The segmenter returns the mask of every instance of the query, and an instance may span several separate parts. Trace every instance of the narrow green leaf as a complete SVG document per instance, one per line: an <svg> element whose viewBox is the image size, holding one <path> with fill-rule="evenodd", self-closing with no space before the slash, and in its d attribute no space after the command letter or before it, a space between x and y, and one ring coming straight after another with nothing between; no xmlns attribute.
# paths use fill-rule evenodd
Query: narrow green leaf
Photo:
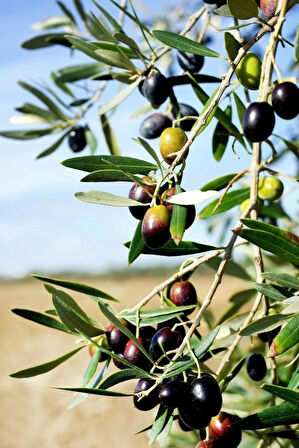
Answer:
<svg viewBox="0 0 299 448"><path fill-rule="evenodd" d="M243 118L246 110L246 107L240 98L235 91L233 94L237 110L237 112L240 124L242 125L243 122Z"/></svg>
<svg viewBox="0 0 299 448"><path fill-rule="evenodd" d="M183 312L187 310L195 307L195 305L190 305L188 306L177 306L166 308L162 308L150 310L142 311L139 314L139 322L141 327L149 325L154 325L161 322L166 322L166 321L182 315ZM136 325L137 321L136 312L126 312L126 311L119 314L119 316L124 318L128 321L134 325Z"/></svg>
<svg viewBox="0 0 299 448"><path fill-rule="evenodd" d="M128 86L119 91L115 96L104 105L100 108L98 114L101 115L106 113L120 104L133 92L138 85L140 81L140 79L138 79L132 83Z"/></svg>
<svg viewBox="0 0 299 448"><path fill-rule="evenodd" d="M299 392L297 391L291 390L288 388L271 384L262 384L262 388L267 391L282 399L299 407Z"/></svg>
<svg viewBox="0 0 299 448"><path fill-rule="evenodd" d="M66 47L70 47L71 46L70 42L66 39L65 34L66 33L49 33L47 34L39 35L32 38L23 42L21 46L25 49L32 50L49 47L55 45L61 45Z"/></svg>
<svg viewBox="0 0 299 448"><path fill-rule="evenodd" d="M274 357L279 355L283 353L299 343L299 315L297 315L288 322L286 326L282 328L278 334L273 340L268 353L266 357Z"/></svg>
<svg viewBox="0 0 299 448"><path fill-rule="evenodd" d="M109 193L100 191L91 191L87 192L79 192L75 193L75 197L84 202L85 202L110 206L126 207L131 206L142 206L143 204L134 200Z"/></svg>
<svg viewBox="0 0 299 448"><path fill-rule="evenodd" d="M94 42L88 42L80 38L73 36L66 35L66 39L70 42L75 49L82 52L88 56L99 61L103 64L103 61L101 57L97 54L96 55L96 50L98 50L98 48Z"/></svg>
<svg viewBox="0 0 299 448"><path fill-rule="evenodd" d="M146 245L141 233L142 221L139 221L138 223L131 242L128 255L128 264L130 265L137 259L144 249L145 249Z"/></svg>
<svg viewBox="0 0 299 448"><path fill-rule="evenodd" d="M186 206L182 205L178 205L174 204L172 210L170 225L170 230L171 236L176 245L178 246L183 237L186 225L187 215L188 210ZM175 194L180 194L178 193L184 192L180 185L176 182L175 189Z"/></svg>
<svg viewBox="0 0 299 448"><path fill-rule="evenodd" d="M220 384L221 392L223 393L231 381L237 376L244 364L246 360L246 358L242 358L242 359L237 361L237 364L234 360L230 360L230 361L226 366L226 367L221 373L217 379Z"/></svg>
<svg viewBox="0 0 299 448"><path fill-rule="evenodd" d="M126 8L119 4L120 3L114 0L110 0L113 4L123 12L125 16L129 17L133 22L142 27L142 29L148 33L149 34L151 34L150 30L143 24L136 19Z"/></svg>
<svg viewBox="0 0 299 448"><path fill-rule="evenodd" d="M295 39L294 54L294 58L295 62L299 62L299 28L297 27L296 35Z"/></svg>
<svg viewBox="0 0 299 448"><path fill-rule="evenodd" d="M163 405L161 404L159 408L152 427L150 437L150 441L149 443L150 445L155 441L166 425L172 413L172 410L167 408Z"/></svg>
<svg viewBox="0 0 299 448"><path fill-rule="evenodd" d="M171 430L174 419L173 415L170 415L168 419L158 437L157 440L160 446L164 446L167 440Z"/></svg>
<svg viewBox="0 0 299 448"><path fill-rule="evenodd" d="M262 318L255 321L250 324L240 332L241 337L242 336L250 336L254 334L262 333L263 332L270 331L276 328L286 321L291 319L292 315L275 314L273 315L267 316Z"/></svg>
<svg viewBox="0 0 299 448"><path fill-rule="evenodd" d="M69 333L68 329L60 322L53 318L44 314L34 311L26 309L20 309L16 308L11 310L13 313L19 316L47 327L53 328L64 332Z"/></svg>
<svg viewBox="0 0 299 448"><path fill-rule="evenodd" d="M113 27L114 29L118 31L122 31L122 29L118 22L108 13L106 9L99 5L99 3L94 0L93 1L93 2L96 6L102 13L110 23Z"/></svg>
<svg viewBox="0 0 299 448"><path fill-rule="evenodd" d="M231 180L238 174L236 173L231 173L233 174L228 174L215 179L209 182L200 188L200 190L204 192L209 190L218 191L226 187Z"/></svg>
<svg viewBox="0 0 299 448"><path fill-rule="evenodd" d="M171 240L166 244L162 248L153 250L145 247L141 254L157 255L164 256L171 256L190 255L209 251L217 249L216 247L197 243L188 241L181 241L178 247L175 243ZM123 244L125 247L130 248L131 241Z"/></svg>
<svg viewBox="0 0 299 448"><path fill-rule="evenodd" d="M23 105L19 107L16 108L16 111L27 114L32 114L37 115L43 118L50 123L51 122L55 122L57 119L56 115L48 109L44 109L30 103L23 103Z"/></svg>
<svg viewBox="0 0 299 448"><path fill-rule="evenodd" d="M220 54L208 48L203 45L184 36L174 33L168 31L160 30L155 30L151 32L155 38L159 40L166 45L181 51L189 53L203 56L207 57L224 58Z"/></svg>
<svg viewBox="0 0 299 448"><path fill-rule="evenodd" d="M108 147L110 154L116 156L120 156L121 152L119 144L116 136L111 125L110 124L108 119L106 115L102 114L101 116L100 114L101 125L102 123L102 129L106 143Z"/></svg>
<svg viewBox="0 0 299 448"><path fill-rule="evenodd" d="M17 378L26 378L46 373L50 371L67 360L74 355L84 347L85 346L81 346L71 351L60 357L48 362L18 371L9 375L12 377Z"/></svg>
<svg viewBox="0 0 299 448"><path fill-rule="evenodd" d="M65 15L55 15L57 16L52 16L44 20L37 22L36 22L32 25L32 29L36 31L56 28L58 27L71 25L71 21L69 17Z"/></svg>
<svg viewBox="0 0 299 448"><path fill-rule="evenodd" d="M227 4L225 4L218 8L214 9L214 13L221 16L228 17L233 17L232 13L231 13L229 8Z"/></svg>
<svg viewBox="0 0 299 448"><path fill-rule="evenodd" d="M279 284L288 288L293 288L297 290L299 290L299 279L294 276L285 273L279 274L281 273L276 273L264 272L262 275L266 280L273 281Z"/></svg>
<svg viewBox="0 0 299 448"><path fill-rule="evenodd" d="M76 25L76 21L74 16L70 10L66 7L62 1L56 0L56 1L58 5L64 13L65 15L69 17L69 18L72 23L72 24Z"/></svg>
<svg viewBox="0 0 299 448"><path fill-rule="evenodd" d="M97 140L94 134L91 129L87 126L84 131L85 136L87 143L90 148L92 155L96 151L97 145Z"/></svg>
<svg viewBox="0 0 299 448"><path fill-rule="evenodd" d="M116 168L112 168L108 167L108 168L95 171L89 174L81 179L81 182L114 182L118 181L127 182L132 182L132 175L128 175L124 174L122 170Z"/></svg>
<svg viewBox="0 0 299 448"><path fill-rule="evenodd" d="M130 37L123 33L117 32L119 33L114 33L114 36L117 40L126 44L130 47L132 51L136 53L136 54L139 59L141 54L142 56L142 52L135 41Z"/></svg>
<svg viewBox="0 0 299 448"><path fill-rule="evenodd" d="M133 394L132 394L117 392L104 389L97 388L79 387L75 388L63 387L52 387L53 389L69 391L73 392L77 392L87 394L104 396L123 397L127 397L135 395Z"/></svg>
<svg viewBox="0 0 299 448"><path fill-rule="evenodd" d="M47 156L51 154L57 149L60 147L64 140L67 135L69 134L70 130L69 128L65 133L63 133L61 137L48 148L39 154L36 158L37 159L39 159Z"/></svg>
<svg viewBox="0 0 299 448"><path fill-rule="evenodd" d="M293 374L289 382L288 387L288 388L292 390L296 390L299 386L299 368L297 368L297 369Z"/></svg>
<svg viewBox="0 0 299 448"><path fill-rule="evenodd" d="M276 438L280 438L292 440L299 440L299 430L283 430L279 431L268 432L267 435L267 436ZM295 445L293 445L294 448L297 446Z"/></svg>
<svg viewBox="0 0 299 448"><path fill-rule="evenodd" d="M109 310L105 304L100 301L99 300L98 305L102 313L106 316L108 320L124 333L128 338L134 342L141 351L152 364L153 360L145 349L140 343L134 334L115 317Z"/></svg>
<svg viewBox="0 0 299 448"><path fill-rule="evenodd" d="M216 215L224 212L240 204L249 197L250 192L250 188L244 188L235 190L226 194L220 206L216 209L213 214L213 210L218 202L218 199L214 200L213 202L209 204L200 212L199 217L201 219L205 219Z"/></svg>
<svg viewBox="0 0 299 448"><path fill-rule="evenodd" d="M231 61L234 61L237 55L239 50L242 46L240 42L234 37L232 33L227 32L224 34L225 46L226 50L229 57Z"/></svg>
<svg viewBox="0 0 299 448"><path fill-rule="evenodd" d="M228 6L230 11L235 18L242 20L246 20L254 17L258 17L258 8L257 3L253 0L248 0L241 2L239 1L241 0L228 0Z"/></svg>
<svg viewBox="0 0 299 448"><path fill-rule="evenodd" d="M52 128L27 130L22 130L2 131L0 132L0 136L7 138L19 140L26 140L39 138L42 136L50 134L56 132L56 128L50 127Z"/></svg>
<svg viewBox="0 0 299 448"><path fill-rule="evenodd" d="M241 428L246 430L259 429L282 425L287 425L298 424L299 420L299 406L287 402L285 403L271 407L262 411L251 415L247 417L241 421Z"/></svg>
<svg viewBox="0 0 299 448"><path fill-rule="evenodd" d="M139 159L130 157L118 156L96 155L98 156L90 156L76 157L63 161L62 164L63 165L70 168L88 172L93 172L102 170L106 170L109 166L108 162L113 163L111 164L116 165L125 171L130 174L136 174L147 175L151 171L159 169L157 166L149 162ZM116 169L114 165L113 169Z"/></svg>
<svg viewBox="0 0 299 448"><path fill-rule="evenodd" d="M272 285L261 283L254 283L254 285L255 289L263 294L267 297L275 301L283 302L285 300L291 296L293 294L288 294L283 291L282 288L280 288L274 285Z"/></svg>
<svg viewBox="0 0 299 448"><path fill-rule="evenodd" d="M48 283L57 285L68 289L86 294L95 297L116 302L118 302L118 300L110 295L96 288L83 284L77 282L73 282L61 279L35 274L31 274L31 276L37 279Z"/></svg>
<svg viewBox="0 0 299 448"><path fill-rule="evenodd" d="M125 55L112 50L105 50L101 48L102 49L96 49L95 52L97 55L99 60L106 64L111 66L130 70L131 71L135 73L136 69L133 63Z"/></svg>
<svg viewBox="0 0 299 448"><path fill-rule="evenodd" d="M161 165L158 157L155 151L147 141L141 138L137 137L138 138L132 138L132 140L133 140L140 144L151 156L154 159L160 169L161 167Z"/></svg>
<svg viewBox="0 0 299 448"><path fill-rule="evenodd" d="M227 131L225 127L219 122L218 122L215 129L213 136L212 142L213 154L216 161L220 161L222 158L226 149L228 143L229 137L229 135L227 135ZM228 117L231 121L232 113L232 108L229 104L224 111L224 112Z"/></svg>
<svg viewBox="0 0 299 448"><path fill-rule="evenodd" d="M101 389L109 389L114 386L121 383L129 380L134 379L145 378L143 377L141 372L137 371L134 369L123 369L125 370L118 371L112 374L101 383ZM152 378L150 374L148 374L147 378Z"/></svg>
<svg viewBox="0 0 299 448"><path fill-rule="evenodd" d="M98 62L99 63L80 64L71 66L61 69L57 70L57 80L60 82L73 82L84 79L87 79L101 72L107 68L105 64Z"/></svg>
<svg viewBox="0 0 299 448"><path fill-rule="evenodd" d="M73 0L74 2L74 4L82 20L85 21L86 19L86 14L83 7L81 0Z"/></svg>

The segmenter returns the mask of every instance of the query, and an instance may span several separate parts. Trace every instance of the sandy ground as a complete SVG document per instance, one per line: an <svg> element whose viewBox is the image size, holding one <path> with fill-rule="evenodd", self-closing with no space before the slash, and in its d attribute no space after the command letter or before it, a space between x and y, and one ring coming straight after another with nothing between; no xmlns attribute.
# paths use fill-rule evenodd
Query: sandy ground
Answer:
<svg viewBox="0 0 299 448"><path fill-rule="evenodd" d="M140 412L132 407L132 398L111 398L91 396L78 406L71 410L67 409L73 398L71 393L49 389L47 385L79 387L89 358L87 350L83 350L64 364L46 374L27 379L15 379L8 376L11 372L53 359L72 349L76 337L46 328L22 319L9 311L13 308L26 308L43 311L52 307L50 298L39 281L35 279L11 283L0 283L1 326L0 331L1 363L0 448L101 448L105 447L140 448L148 446L148 439L146 434L134 436L133 433L148 425L152 419L152 412ZM150 291L162 278L150 278L139 276L138 278L120 279L89 279L84 282L96 286L120 299L129 305L135 303ZM220 288L221 292L216 298L212 308L218 314L223 314L224 303L233 292L239 290L241 282L228 277ZM73 292L72 296L77 299L84 310L100 320L100 316L96 304L87 297ZM201 297L206 293L213 277L198 275L192 279ZM132 392L136 381L126 383L125 391Z"/></svg>

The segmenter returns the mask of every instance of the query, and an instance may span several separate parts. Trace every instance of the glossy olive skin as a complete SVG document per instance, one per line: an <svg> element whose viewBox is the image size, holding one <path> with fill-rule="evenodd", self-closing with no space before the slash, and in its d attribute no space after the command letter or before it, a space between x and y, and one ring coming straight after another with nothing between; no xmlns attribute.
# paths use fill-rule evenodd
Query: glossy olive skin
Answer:
<svg viewBox="0 0 299 448"><path fill-rule="evenodd" d="M76 153L81 151L85 148L86 144L85 132L85 128L81 126L77 126L77 127L72 128L68 136L68 143L71 150Z"/></svg>
<svg viewBox="0 0 299 448"><path fill-rule="evenodd" d="M191 106L183 103L179 103L179 110L176 114L175 108L173 106L170 113L171 120L172 119L173 120L177 118L182 118L188 116L193 116L197 117L199 115L197 110L195 109ZM185 131L190 131L192 128L196 120L192 120L188 120L182 121L177 123L176 126L184 130Z"/></svg>
<svg viewBox="0 0 299 448"><path fill-rule="evenodd" d="M181 281L179 282L175 282L172 286L170 290L170 298L171 302L178 306L182 306L197 305L197 296L196 291L193 285L188 281ZM185 311L184 314L188 315L194 311L192 308Z"/></svg>
<svg viewBox="0 0 299 448"><path fill-rule="evenodd" d="M175 349L179 346L182 341L182 337L178 331L172 331L170 327L165 327L158 330L152 339L149 348L149 353L153 360L156 361L162 357L164 353ZM160 365L166 364L170 361L166 356L160 361ZM174 355L170 355L171 358Z"/></svg>
<svg viewBox="0 0 299 448"><path fill-rule="evenodd" d="M124 350L125 346L129 339L122 331L112 324L109 324L106 329L106 334L109 346L116 353L122 353ZM130 329L130 331L134 332L134 327L128 323L128 322L123 319L119 319L119 320L122 324Z"/></svg>
<svg viewBox="0 0 299 448"><path fill-rule="evenodd" d="M200 55L196 55L179 51L177 53L177 60L180 66L183 70L188 71L191 73L195 73L200 71L203 66L204 62L204 57Z"/></svg>
<svg viewBox="0 0 299 448"><path fill-rule="evenodd" d="M267 372L267 366L264 357L260 354L257 353L250 356L249 357L246 364L247 372L250 378L255 381L261 381L265 376Z"/></svg>
<svg viewBox="0 0 299 448"><path fill-rule="evenodd" d="M207 413L211 416L216 416L220 412L222 405L222 397L220 389L218 384L214 377L209 374L204 374L199 378L195 379L191 384L191 392L193 400L195 407L202 411Z"/></svg>
<svg viewBox="0 0 299 448"><path fill-rule="evenodd" d="M260 7L262 11L265 18L269 20L275 15L275 12L278 4L278 0L260 0Z"/></svg>
<svg viewBox="0 0 299 448"><path fill-rule="evenodd" d="M202 429L208 426L211 420L211 416L207 412L200 410L196 409L193 403L192 398L186 395L185 404L178 408L179 415L184 424L193 429L197 430Z"/></svg>
<svg viewBox="0 0 299 448"><path fill-rule="evenodd" d="M129 340L126 345L124 351L123 356L124 354L124 358L132 364L145 370L147 370L151 365L151 363L132 340ZM137 338L141 345L143 345L147 350L147 346L146 341L142 338Z"/></svg>
<svg viewBox="0 0 299 448"><path fill-rule="evenodd" d="M280 198L283 192L284 188L284 186L282 182L277 178L273 176L271 176L261 177L258 183L258 197L261 199L269 201L274 201Z"/></svg>
<svg viewBox="0 0 299 448"><path fill-rule="evenodd" d="M181 323L176 317L165 322L162 322L157 325L157 330L158 330L165 327L166 326L172 329L175 325ZM177 330L181 335L183 339L186 333L184 328L183 325L180 325L175 328L176 332Z"/></svg>
<svg viewBox="0 0 299 448"><path fill-rule="evenodd" d="M194 205L190 205L186 206L183 206L187 208L187 213L185 229L188 229L193 223L195 219L196 213L196 209ZM166 202L166 199L174 195L175 195L175 187L173 187L163 192L161 196L161 203L162 205L166 205L170 212L172 212L173 206L172 204Z"/></svg>
<svg viewBox="0 0 299 448"><path fill-rule="evenodd" d="M142 95L152 104L158 106L164 103L168 97L170 92L170 88L167 79L164 75L157 71L153 71L148 75L147 75L143 81L139 85L139 89Z"/></svg>
<svg viewBox="0 0 299 448"><path fill-rule="evenodd" d="M129 368L127 367L129 366L115 358L113 358L113 362L116 367L121 370L125 370L123 369ZM118 353L120 354L117 354L120 358L124 358L124 355L122 353Z"/></svg>
<svg viewBox="0 0 299 448"><path fill-rule="evenodd" d="M151 208L146 212L142 222L142 235L145 242L148 247L152 249L156 249L162 247L167 243L170 238L170 232L169 228L171 216L171 214L167 207L162 205L158 205Z"/></svg>
<svg viewBox="0 0 299 448"><path fill-rule="evenodd" d="M154 113L149 116L141 123L140 130L139 130L142 137L146 139L154 139L160 136L161 134L166 128L171 127L172 123L171 119L167 116L161 113Z"/></svg>
<svg viewBox="0 0 299 448"><path fill-rule="evenodd" d="M213 418L209 426L209 436L211 440L215 442L215 447L230 448L236 448L240 443L242 438L242 434L241 430L237 424L238 418L225 412L221 412L218 416L214 417Z"/></svg>
<svg viewBox="0 0 299 448"><path fill-rule="evenodd" d="M275 122L275 117L273 108L269 104L265 102L252 102L247 108L244 115L243 122L243 128L245 136L252 142L260 142L265 140L271 135L274 128Z"/></svg>
<svg viewBox="0 0 299 448"><path fill-rule="evenodd" d="M274 89L272 93L272 105L274 110L278 116L284 119L289 120L295 118L299 112L299 89L294 83L290 82L284 82L277 85Z"/></svg>
<svg viewBox="0 0 299 448"><path fill-rule="evenodd" d="M188 140L187 136L183 130L179 128L171 128L171 127L164 130L161 134L159 144L160 148L160 152L165 162L171 165L173 161L176 157L176 153L181 150L187 141ZM186 158L186 153L185 156Z"/></svg>
<svg viewBox="0 0 299 448"><path fill-rule="evenodd" d="M153 196L155 189L155 185L150 185L144 184L144 189L138 184L134 183L129 192L129 198L145 204L151 202L151 196L146 192L148 191ZM150 206L147 207L143 206L132 206L128 208L130 212L135 219L142 220L146 212ZM150 181L150 179L144 176L143 180Z"/></svg>
<svg viewBox="0 0 299 448"><path fill-rule="evenodd" d="M261 72L262 63L258 56L252 52L248 52L242 59L238 65L236 69L236 74L238 79L243 86L250 90L257 90L259 87Z"/></svg>
<svg viewBox="0 0 299 448"><path fill-rule="evenodd" d="M169 408L175 408L183 404L185 399L185 395L190 387L184 381L172 380L162 387L159 393L159 399L161 403L165 406Z"/></svg>
<svg viewBox="0 0 299 448"><path fill-rule="evenodd" d="M99 349L100 348L93 344L92 343L89 347L89 353L90 357L94 357L93 356L97 350L100 350L100 352L99 361L97 362L101 362L107 360L109 357L110 356ZM106 335L102 335L94 339L97 344L102 347L109 350L110 349Z"/></svg>
<svg viewBox="0 0 299 448"><path fill-rule="evenodd" d="M157 386L149 395L141 399L140 399L136 396L133 397L133 402L135 407L139 410L143 411L147 411L152 409L159 404L159 399L158 397L159 393L159 389ZM154 380L146 379L140 379L137 384L134 391L135 394L142 392L143 392L149 389L153 386L155 382Z"/></svg>

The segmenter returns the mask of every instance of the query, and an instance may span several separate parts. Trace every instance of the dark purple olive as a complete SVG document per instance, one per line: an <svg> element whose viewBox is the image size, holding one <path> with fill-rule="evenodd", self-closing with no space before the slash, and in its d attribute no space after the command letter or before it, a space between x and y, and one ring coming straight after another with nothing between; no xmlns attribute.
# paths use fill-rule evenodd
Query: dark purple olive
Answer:
<svg viewBox="0 0 299 448"><path fill-rule="evenodd" d="M184 381L172 380L167 383L167 384L163 386L159 393L159 398L161 403L166 407L171 408L175 408L184 404L185 396L189 389L189 386Z"/></svg>
<svg viewBox="0 0 299 448"><path fill-rule="evenodd" d="M177 59L180 66L183 70L188 71L192 73L200 71L204 63L204 57L200 55L196 55L179 51L178 51L177 55Z"/></svg>
<svg viewBox="0 0 299 448"><path fill-rule="evenodd" d="M284 119L289 120L295 118L299 112L299 90L295 83L289 82L284 82L277 85L274 89L272 93L272 105L274 110L278 116Z"/></svg>
<svg viewBox="0 0 299 448"><path fill-rule="evenodd" d="M142 80L139 85L139 89L142 95L152 104L158 106L164 103L168 97L170 93L170 89L169 84L167 78L162 74L158 71L154 70Z"/></svg>
<svg viewBox="0 0 299 448"><path fill-rule="evenodd" d="M193 285L188 281L181 281L179 282L175 282L172 286L170 290L170 298L171 302L178 306L182 306L197 305L197 296L196 291ZM191 308L185 311L184 314L187 315L191 313L194 309Z"/></svg>
<svg viewBox="0 0 299 448"><path fill-rule="evenodd" d="M172 122L169 117L161 113L154 113L146 118L141 124L140 128L140 132L141 136L147 139L154 139L160 137L161 133L167 128L172 126Z"/></svg>
<svg viewBox="0 0 299 448"><path fill-rule="evenodd" d="M145 242L148 247L152 249L156 249L162 247L167 243L170 238L170 231L169 229L171 214L167 207L162 205L158 205L149 209L145 214L142 223L142 235Z"/></svg>
<svg viewBox="0 0 299 448"><path fill-rule="evenodd" d="M194 380L191 385L191 393L193 398L193 402L196 408L206 412L211 416L216 416L220 412L222 405L222 397L221 392L219 386L217 382L213 376L209 374L205 374L200 377Z"/></svg>
<svg viewBox="0 0 299 448"><path fill-rule="evenodd" d="M150 368L151 364L149 360L135 343L131 340L129 340L126 345L125 347L124 354L124 359L128 361L132 364L145 370L147 370ZM147 344L145 340L141 338L138 338L139 343L147 349Z"/></svg>
<svg viewBox="0 0 299 448"><path fill-rule="evenodd" d="M160 390L157 386L154 390L149 393L149 395L144 397L140 399L136 396L133 397L134 406L139 410L143 411L147 411L152 409L159 404L159 390ZM155 381L150 379L140 379L137 384L135 388L134 393L137 394L141 392L144 392L152 387L155 383Z"/></svg>
<svg viewBox="0 0 299 448"><path fill-rule="evenodd" d="M188 206L183 206L187 208L187 215L186 220L185 229L188 229L193 223L195 219L196 214L196 210L194 205L186 205ZM161 203L162 205L166 205L170 212L172 212L173 206L172 204L166 202L166 199L174 195L175 195L175 186L171 188L166 190L161 194Z"/></svg>
<svg viewBox="0 0 299 448"><path fill-rule="evenodd" d="M177 318L173 318L169 320L168 321L159 323L157 326L157 328L158 330L165 327L166 326L172 329L176 324L180 324L175 328L176 332L177 330L181 335L183 339L186 333L184 328L181 322Z"/></svg>
<svg viewBox="0 0 299 448"><path fill-rule="evenodd" d="M116 367L121 370L127 369L128 367L129 366L119 360L115 358L113 358L113 362ZM121 352L120 354L116 354L121 358L124 358L124 356Z"/></svg>
<svg viewBox="0 0 299 448"><path fill-rule="evenodd" d="M155 185L151 184L151 185L144 184L144 188L143 188L135 182L130 190L128 197L134 200L145 204L150 203L152 198L147 192L148 191L153 196L155 189ZM130 206L129 210L133 217L139 220L142 220L146 212L151 206ZM150 179L146 177L144 177L141 179L150 183Z"/></svg>
<svg viewBox="0 0 299 448"><path fill-rule="evenodd" d="M173 120L177 118L182 118L188 116L196 116L196 118L199 114L198 113L193 107L183 103L179 103L179 110L176 114L175 109L175 107L172 107L170 114L171 119ZM196 120L188 120L184 121L178 122L176 126L184 130L185 131L190 131L194 124Z"/></svg>
<svg viewBox="0 0 299 448"><path fill-rule="evenodd" d="M164 353L178 348L182 340L181 334L177 331L173 331L168 327L164 327L157 331L152 340L149 347L149 351L150 355L154 361L156 361L161 358ZM160 362L160 364L165 364L169 362L166 355ZM173 355L170 355L171 358Z"/></svg>
<svg viewBox="0 0 299 448"><path fill-rule="evenodd" d="M271 135L274 128L275 122L275 117L273 108L266 102L252 102L247 108L244 115L243 122L243 128L245 136L252 142L260 142L265 140Z"/></svg>
<svg viewBox="0 0 299 448"><path fill-rule="evenodd" d="M178 420L178 422L180 427L182 430L182 431L186 432L193 431L193 429L186 425L180 417L179 415Z"/></svg>
<svg viewBox="0 0 299 448"><path fill-rule="evenodd" d="M106 328L106 332L108 343L111 349L116 353L122 353L124 350L125 346L129 339L123 332L114 325L110 323ZM130 331L134 332L135 328L126 321L123 319L119 319L122 324L130 329Z"/></svg>
<svg viewBox="0 0 299 448"><path fill-rule="evenodd" d="M247 360L247 364L246 364L248 376L255 381L261 381L265 376L267 372L267 368L266 363L264 357L260 354L252 354Z"/></svg>
<svg viewBox="0 0 299 448"><path fill-rule="evenodd" d="M178 407L178 412L179 410L179 415L184 424L193 429L199 430L208 426L211 420L211 416L206 412L198 409L194 406L192 398L187 395L185 397L185 401L184 405Z"/></svg>
<svg viewBox="0 0 299 448"><path fill-rule="evenodd" d="M72 128L68 136L68 143L71 150L76 153L81 151L85 148L86 144L85 132L85 128L81 126L77 126L77 127Z"/></svg>

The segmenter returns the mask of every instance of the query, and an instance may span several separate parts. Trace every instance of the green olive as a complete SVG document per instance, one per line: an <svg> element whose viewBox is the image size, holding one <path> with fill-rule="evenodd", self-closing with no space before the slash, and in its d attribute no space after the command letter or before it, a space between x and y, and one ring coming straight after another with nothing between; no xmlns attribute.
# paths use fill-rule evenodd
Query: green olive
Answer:
<svg viewBox="0 0 299 448"><path fill-rule="evenodd" d="M259 58L256 54L252 52L248 52L242 59L238 65L236 69L236 74L238 79L243 86L250 90L258 90L259 86L261 74L261 70L262 64Z"/></svg>
<svg viewBox="0 0 299 448"><path fill-rule="evenodd" d="M242 214L243 214L248 207L249 206L250 198L249 198L245 200L240 204L240 210ZM263 208L263 201L260 199L258 199L257 205L256 209L258 214L260 214Z"/></svg>
<svg viewBox="0 0 299 448"><path fill-rule="evenodd" d="M269 201L274 201L280 198L283 192L284 188L284 186L282 182L277 178L273 176L267 176L260 179L258 185L258 197L261 199Z"/></svg>
<svg viewBox="0 0 299 448"><path fill-rule="evenodd" d="M176 153L181 150L187 141L188 140L187 136L183 130L179 128L166 128L162 133L160 137L160 151L163 158L170 166L176 156Z"/></svg>

